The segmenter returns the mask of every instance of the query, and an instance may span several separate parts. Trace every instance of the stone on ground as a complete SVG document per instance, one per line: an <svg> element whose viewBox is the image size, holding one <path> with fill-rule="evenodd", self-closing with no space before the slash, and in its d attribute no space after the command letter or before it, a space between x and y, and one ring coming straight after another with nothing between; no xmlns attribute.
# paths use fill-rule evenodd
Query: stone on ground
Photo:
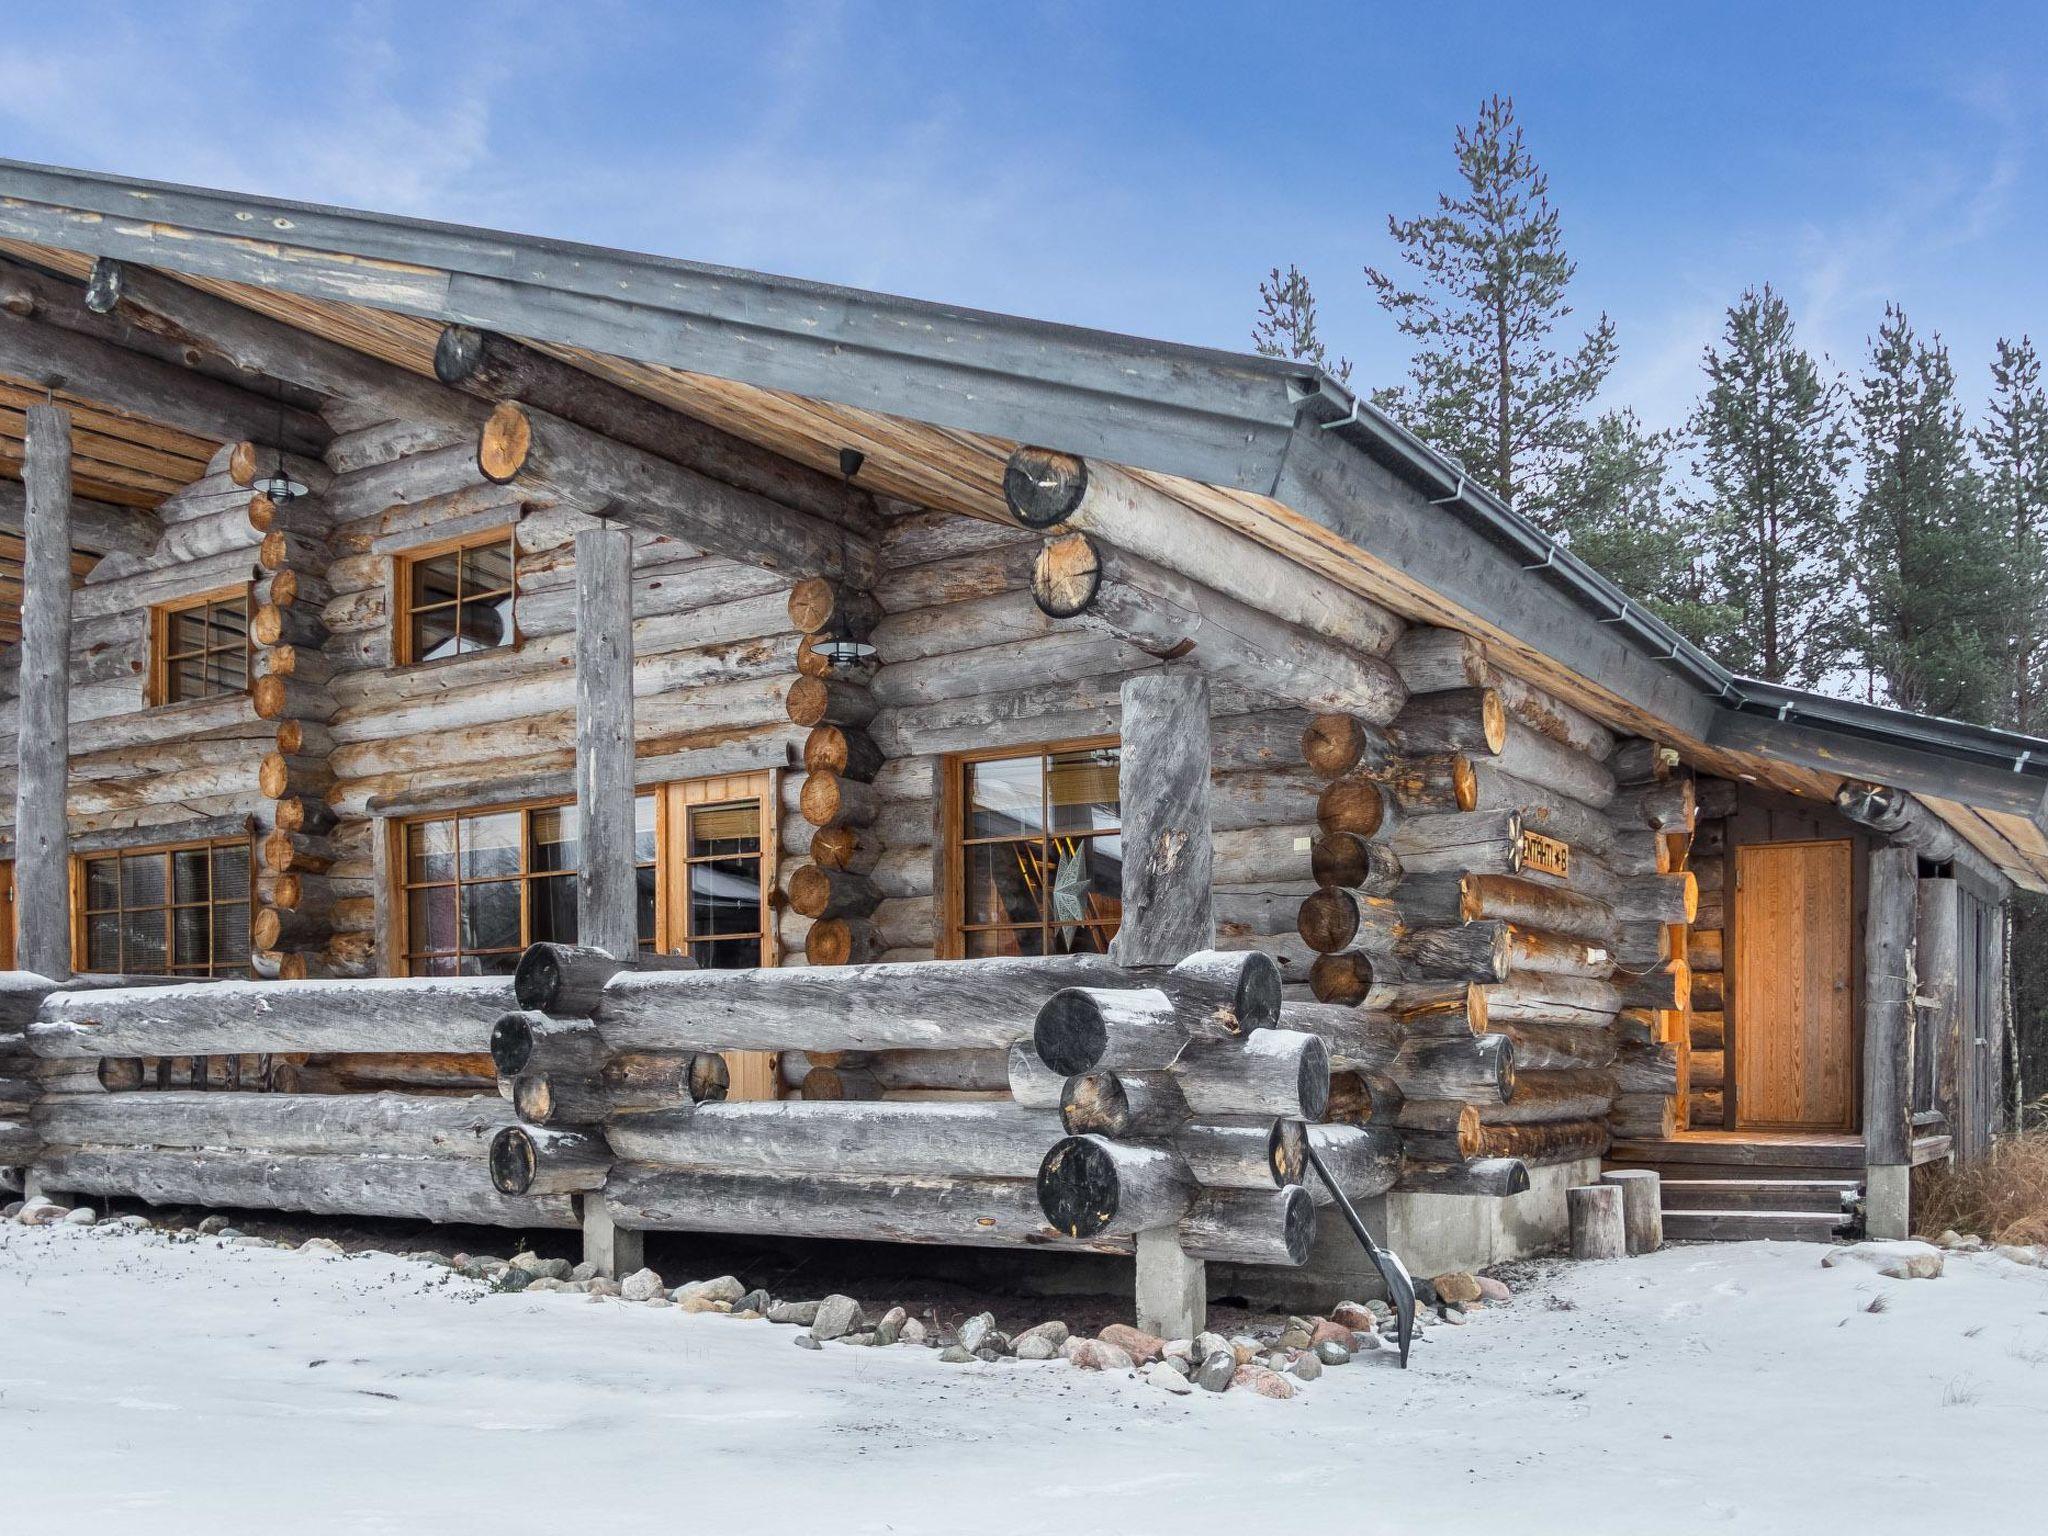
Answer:
<svg viewBox="0 0 2048 1536"><path fill-rule="evenodd" d="M665 1292L665 1288L662 1277L655 1271L644 1267L625 1276L619 1283L619 1294L625 1300L635 1302L645 1301Z"/></svg>
<svg viewBox="0 0 2048 1536"><path fill-rule="evenodd" d="M1915 1240L1870 1240L1830 1249L1822 1258L1823 1267L1838 1267L1852 1263L1865 1265L1890 1278L1908 1279L1940 1277L1944 1262L1941 1250L1931 1244Z"/></svg>
<svg viewBox="0 0 2048 1536"><path fill-rule="evenodd" d="M861 1307L853 1298L835 1293L820 1301L812 1326L812 1335L822 1341L829 1341L856 1329L862 1321Z"/></svg>
<svg viewBox="0 0 2048 1536"><path fill-rule="evenodd" d="M1118 1323L1106 1326L1098 1333L1098 1339L1123 1351L1138 1365L1149 1364L1161 1358L1165 1351L1166 1341L1133 1326Z"/></svg>

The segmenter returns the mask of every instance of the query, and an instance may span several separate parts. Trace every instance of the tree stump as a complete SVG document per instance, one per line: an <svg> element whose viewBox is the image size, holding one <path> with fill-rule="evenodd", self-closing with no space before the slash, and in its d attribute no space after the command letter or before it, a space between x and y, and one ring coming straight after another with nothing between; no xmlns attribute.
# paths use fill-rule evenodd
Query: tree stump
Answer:
<svg viewBox="0 0 2048 1536"><path fill-rule="evenodd" d="M1663 1245L1663 1227L1661 1201L1661 1178L1656 1172L1648 1170L1614 1170L1601 1173L1601 1184L1621 1189L1627 1252L1632 1255L1654 1252Z"/></svg>
<svg viewBox="0 0 2048 1536"><path fill-rule="evenodd" d="M1621 1258L1627 1255L1622 1189L1610 1184L1575 1186L1567 1190L1567 1205L1572 1258L1582 1260Z"/></svg>

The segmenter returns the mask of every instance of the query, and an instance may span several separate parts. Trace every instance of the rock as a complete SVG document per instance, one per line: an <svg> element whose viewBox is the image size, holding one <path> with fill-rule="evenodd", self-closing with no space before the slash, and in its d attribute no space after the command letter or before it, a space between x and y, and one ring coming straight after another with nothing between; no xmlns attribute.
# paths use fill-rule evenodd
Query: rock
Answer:
<svg viewBox="0 0 2048 1536"><path fill-rule="evenodd" d="M666 1291L661 1275L652 1269L643 1267L624 1277L619 1284L619 1293L625 1300L636 1302L647 1300Z"/></svg>
<svg viewBox="0 0 2048 1536"><path fill-rule="evenodd" d="M1258 1339L1248 1335L1237 1335L1229 1339L1229 1347L1240 1365L1249 1363L1265 1353L1264 1347Z"/></svg>
<svg viewBox="0 0 2048 1536"><path fill-rule="evenodd" d="M276 1246L271 1240L253 1235L238 1235L227 1240L230 1246L249 1248L271 1248Z"/></svg>
<svg viewBox="0 0 2048 1536"><path fill-rule="evenodd" d="M1119 1323L1108 1325L1099 1332L1098 1339L1123 1351L1136 1365L1145 1365L1157 1361L1165 1354L1166 1340L1129 1325Z"/></svg>
<svg viewBox="0 0 2048 1536"><path fill-rule="evenodd" d="M1334 1339L1327 1339L1316 1344L1313 1350L1313 1356L1325 1366L1334 1366L1349 1363L1352 1357L1353 1351Z"/></svg>
<svg viewBox="0 0 2048 1536"><path fill-rule="evenodd" d="M673 1304L681 1311L688 1314L729 1313L732 1309L731 1303L702 1296L688 1296L680 1300L675 1300Z"/></svg>
<svg viewBox="0 0 2048 1536"><path fill-rule="evenodd" d="M1438 1322L1452 1326L1463 1326L1469 1321L1463 1312L1453 1309L1442 1314Z"/></svg>
<svg viewBox="0 0 2048 1536"><path fill-rule="evenodd" d="M623 1295L623 1283L604 1276L599 1275L581 1283L588 1293L596 1296L619 1297ZM564 1282L564 1284L573 1284L577 1282Z"/></svg>
<svg viewBox="0 0 2048 1536"><path fill-rule="evenodd" d="M1378 1349L1382 1347L1381 1339L1376 1332L1369 1330L1355 1334L1355 1346L1354 1353L1366 1352Z"/></svg>
<svg viewBox="0 0 2048 1536"><path fill-rule="evenodd" d="M1192 1364L1195 1358L1194 1343L1189 1339L1167 1340L1163 1353L1164 1357L1170 1359L1181 1359Z"/></svg>
<svg viewBox="0 0 2048 1536"><path fill-rule="evenodd" d="M1172 1369L1188 1379L1192 1380L1196 1368L1192 1360L1184 1355L1169 1355L1162 1358L1160 1364Z"/></svg>
<svg viewBox="0 0 2048 1536"><path fill-rule="evenodd" d="M149 1219L138 1214L128 1214L113 1218L112 1225L122 1230L133 1231L147 1231L152 1229L152 1224ZM323 1238L308 1241L328 1241Z"/></svg>
<svg viewBox="0 0 2048 1536"><path fill-rule="evenodd" d="M766 1291L757 1288L747 1292L736 1304L736 1310L760 1314L766 1314L772 1304L772 1299Z"/></svg>
<svg viewBox="0 0 2048 1536"><path fill-rule="evenodd" d="M594 1278L598 1272L597 1264L589 1261L584 1261L572 1266L568 1279L579 1282Z"/></svg>
<svg viewBox="0 0 2048 1536"><path fill-rule="evenodd" d="M939 1352L938 1359L941 1363L954 1364L963 1364L972 1362L975 1358L972 1352L957 1343L946 1347Z"/></svg>
<svg viewBox="0 0 2048 1536"><path fill-rule="evenodd" d="M653 1308L670 1308L675 1305L667 1295L665 1294L649 1298L641 1305Z"/></svg>
<svg viewBox="0 0 2048 1536"><path fill-rule="evenodd" d="M1148 1366L1142 1374L1142 1379L1149 1385L1174 1395L1188 1395L1194 1391L1194 1384L1176 1368L1172 1361L1164 1359Z"/></svg>
<svg viewBox="0 0 2048 1536"><path fill-rule="evenodd" d="M1435 1277L1432 1283L1439 1300L1446 1305L1465 1304L1482 1299L1482 1291L1475 1276L1466 1271L1452 1271Z"/></svg>
<svg viewBox="0 0 2048 1536"><path fill-rule="evenodd" d="M1512 1292L1505 1282L1488 1275L1480 1275L1475 1278L1482 1300L1496 1304L1511 1301Z"/></svg>
<svg viewBox="0 0 2048 1536"><path fill-rule="evenodd" d="M326 1255L336 1255L343 1252L341 1245L335 1240L324 1237L312 1237L300 1244L297 1251L302 1253Z"/></svg>
<svg viewBox="0 0 2048 1536"><path fill-rule="evenodd" d="M68 1211L61 1219L62 1224L76 1226L91 1226L97 1224L98 1216L97 1211L88 1206L79 1206Z"/></svg>
<svg viewBox="0 0 2048 1536"><path fill-rule="evenodd" d="M821 1304L816 1301L780 1301L772 1304L765 1312L770 1323L789 1324L808 1327L814 1322Z"/></svg>
<svg viewBox="0 0 2048 1536"><path fill-rule="evenodd" d="M44 1226L59 1223L67 1212L67 1208L44 1199L35 1199L26 1202L15 1219L19 1224L27 1226Z"/></svg>
<svg viewBox="0 0 2048 1536"><path fill-rule="evenodd" d="M568 1260L557 1258L539 1260L533 1264L518 1265L541 1277L566 1283L569 1279L572 1267Z"/></svg>
<svg viewBox="0 0 2048 1536"><path fill-rule="evenodd" d="M1193 1379L1196 1385L1208 1391L1219 1393L1226 1391L1231 1385L1238 1366L1231 1351L1225 1346L1207 1354L1197 1368Z"/></svg>
<svg viewBox="0 0 2048 1536"><path fill-rule="evenodd" d="M196 1230L202 1235L213 1235L223 1232L231 1224L225 1215L214 1214L203 1218L197 1225Z"/></svg>
<svg viewBox="0 0 2048 1536"><path fill-rule="evenodd" d="M1099 1339L1082 1339L1070 1338L1060 1352L1076 1368L1087 1370L1127 1370L1133 1367L1134 1361L1128 1352L1118 1346Z"/></svg>
<svg viewBox="0 0 2048 1536"><path fill-rule="evenodd" d="M567 1291L570 1287L570 1282L562 1278L551 1276L540 1276L529 1279L524 1288L525 1293L546 1292L557 1293Z"/></svg>
<svg viewBox="0 0 2048 1536"><path fill-rule="evenodd" d="M9 1220L15 1220L28 1203L23 1200L15 1200L0 1206L0 1219Z"/></svg>
<svg viewBox="0 0 2048 1536"><path fill-rule="evenodd" d="M1049 1359L1057 1355L1070 1336L1068 1325L1062 1320L1047 1320L1024 1330L1012 1338L1012 1350L1018 1359L1033 1360Z"/></svg>
<svg viewBox="0 0 2048 1536"><path fill-rule="evenodd" d="M903 1324L899 1333L899 1341L907 1345L922 1346L928 1342L928 1331L925 1324L918 1318L907 1318Z"/></svg>
<svg viewBox="0 0 2048 1536"><path fill-rule="evenodd" d="M958 1342L971 1353L983 1348L989 1335L995 1330L995 1319L991 1313L984 1312L967 1318L958 1328Z"/></svg>
<svg viewBox="0 0 2048 1536"><path fill-rule="evenodd" d="M1316 1353L1310 1352L1300 1356L1292 1365L1292 1373L1297 1379L1305 1381L1315 1380L1322 1374L1323 1364Z"/></svg>
<svg viewBox="0 0 2048 1536"><path fill-rule="evenodd" d="M1191 1358L1198 1364L1204 1362L1214 1354L1229 1351L1229 1343L1224 1337L1213 1332L1202 1332L1192 1342L1192 1351Z"/></svg>
<svg viewBox="0 0 2048 1536"><path fill-rule="evenodd" d="M1278 1344L1282 1349L1301 1350L1307 1349L1313 1343L1312 1332L1307 1325L1291 1324L1278 1335Z"/></svg>
<svg viewBox="0 0 2048 1536"><path fill-rule="evenodd" d="M896 1343L908 1318L905 1308L898 1306L890 1309L875 1327L874 1343L879 1346L888 1346Z"/></svg>
<svg viewBox="0 0 2048 1536"><path fill-rule="evenodd" d="M822 1344L816 1339L807 1333L800 1333L795 1338L794 1342L798 1347L814 1351L822 1349Z"/></svg>
<svg viewBox="0 0 2048 1536"><path fill-rule="evenodd" d="M1356 1349L1356 1334L1352 1328L1329 1319L1318 1319L1312 1331L1309 1346L1319 1346L1327 1342L1336 1342L1348 1353Z"/></svg>
<svg viewBox="0 0 2048 1536"><path fill-rule="evenodd" d="M2010 1262L2031 1267L2044 1267L2043 1249L2036 1247L2031 1247L2009 1244L1994 1245L1991 1251L1997 1256Z"/></svg>
<svg viewBox="0 0 2048 1536"><path fill-rule="evenodd" d="M1330 1320L1357 1331L1374 1327L1374 1317L1366 1307L1356 1302L1344 1301L1331 1308Z"/></svg>
<svg viewBox="0 0 2048 1536"><path fill-rule="evenodd" d="M1886 1277L1905 1279L1939 1277L1943 1271L1943 1256L1941 1250L1928 1243L1912 1240L1870 1240L1830 1249L1822 1258L1822 1267L1837 1267L1849 1264L1867 1265Z"/></svg>
<svg viewBox="0 0 2048 1536"><path fill-rule="evenodd" d="M853 1298L836 1293L827 1297L820 1303L812 1324L812 1335L822 1340L831 1340L856 1329L862 1321L861 1307Z"/></svg>
<svg viewBox="0 0 2048 1536"><path fill-rule="evenodd" d="M1239 1367L1232 1379L1232 1386L1245 1387L1262 1396L1277 1399L1289 1399L1296 1395L1296 1388L1282 1375L1266 1367L1248 1363Z"/></svg>
<svg viewBox="0 0 2048 1536"><path fill-rule="evenodd" d="M993 1348L986 1346L973 1352L974 1358L979 1361L992 1364L1001 1360L1005 1357L998 1351Z"/></svg>
<svg viewBox="0 0 2048 1536"><path fill-rule="evenodd" d="M695 1298L726 1303L728 1309L742 1300L749 1291L736 1277L727 1275L708 1280L684 1284L672 1292L672 1297L679 1305Z"/></svg>
<svg viewBox="0 0 2048 1536"><path fill-rule="evenodd" d="M876 1335L872 1330L843 1334L836 1342L844 1346L863 1347L873 1347L876 1341Z"/></svg>
<svg viewBox="0 0 2048 1536"><path fill-rule="evenodd" d="M1269 1369L1278 1372L1286 1370L1291 1363L1289 1352L1275 1350L1264 1355L1262 1363Z"/></svg>
<svg viewBox="0 0 2048 1536"><path fill-rule="evenodd" d="M1376 1319L1383 1321L1394 1318L1394 1310L1387 1302L1377 1299L1372 1299L1365 1304L1367 1311Z"/></svg>

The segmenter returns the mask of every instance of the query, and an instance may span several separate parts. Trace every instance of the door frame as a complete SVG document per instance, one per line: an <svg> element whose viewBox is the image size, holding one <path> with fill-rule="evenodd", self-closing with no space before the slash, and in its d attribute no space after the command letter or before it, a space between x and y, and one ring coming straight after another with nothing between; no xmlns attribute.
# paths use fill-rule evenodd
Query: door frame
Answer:
<svg viewBox="0 0 2048 1536"><path fill-rule="evenodd" d="M1864 920L1864 843L1850 832L1827 836L1822 828L1811 829L1822 835L1754 838L1729 846L1730 867L1724 919L1727 925L1724 957L1727 1065L1724 1074L1724 1091L1728 1096L1726 1123L1734 1130L1761 1134L1859 1134L1862 1127L1862 1061L1864 1056L1862 990L1862 936ZM1842 1122L1827 1126L1760 1125L1745 1121L1743 1102L1744 1083L1742 969L1745 952L1741 866L1744 855L1755 849L1844 845L1848 855L1846 988L1848 1103Z"/></svg>

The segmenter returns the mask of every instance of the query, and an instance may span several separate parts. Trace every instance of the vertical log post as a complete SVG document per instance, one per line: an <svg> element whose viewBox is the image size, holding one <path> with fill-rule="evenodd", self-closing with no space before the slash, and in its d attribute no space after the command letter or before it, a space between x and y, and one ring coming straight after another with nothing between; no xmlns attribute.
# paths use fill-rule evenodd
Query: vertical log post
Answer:
<svg viewBox="0 0 2048 1536"><path fill-rule="evenodd" d="M1909 847L1889 845L1873 848L1869 861L1864 990L1864 1131L1866 1175L1866 1230L1872 1238L1903 1239L1910 1234L1911 1103L1913 1075L1913 955L1918 905L1917 854Z"/></svg>
<svg viewBox="0 0 2048 1536"><path fill-rule="evenodd" d="M1963 1048L1961 1033L1962 1012L1958 1001L1961 903L1958 884L1952 879L1919 880L1915 959L1917 986L1912 1107L1916 1111L1932 1109L1942 1114L1947 1132L1960 1138L1957 1092Z"/></svg>
<svg viewBox="0 0 2048 1536"><path fill-rule="evenodd" d="M632 537L627 530L607 526L575 534L577 727L576 784L580 851L576 884L578 941L626 960L636 954L638 937L635 859L635 741L633 695ZM580 1196L585 1259L611 1279L643 1266L643 1235L616 1227L599 1191Z"/></svg>
<svg viewBox="0 0 2048 1536"><path fill-rule="evenodd" d="M28 406L24 456L25 512L17 743L19 756L15 824L15 909L18 920L18 965L58 982L71 975L71 952L67 809L69 652L71 619L71 424L67 410L46 404Z"/></svg>
<svg viewBox="0 0 2048 1536"><path fill-rule="evenodd" d="M1211 762L1210 706L1207 679L1193 672L1165 670L1131 678L1122 684L1119 789L1124 856L1121 922L1112 952L1126 966L1170 966L1215 944L1212 880L1213 853L1209 797ZM1135 1301L1138 1327L1165 1338L1192 1338L1206 1326L1206 1266L1181 1249L1177 1227L1137 1233Z"/></svg>

